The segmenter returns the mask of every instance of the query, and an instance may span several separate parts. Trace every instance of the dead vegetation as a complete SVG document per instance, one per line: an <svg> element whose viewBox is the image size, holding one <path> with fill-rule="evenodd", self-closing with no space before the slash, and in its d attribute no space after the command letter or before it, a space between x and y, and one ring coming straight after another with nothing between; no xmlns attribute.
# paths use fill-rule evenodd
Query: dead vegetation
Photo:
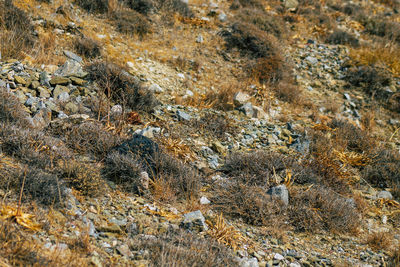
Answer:
<svg viewBox="0 0 400 267"><path fill-rule="evenodd" d="M150 23L146 17L138 12L131 10L122 10L120 11L115 11L113 15L113 20L115 21L116 27L118 31L124 34L131 35L138 35L140 38L147 34L152 32L152 27Z"/></svg>
<svg viewBox="0 0 400 267"><path fill-rule="evenodd" d="M75 39L75 51L80 55L88 59L98 58L101 54L101 48L99 42L98 42L91 38L83 36Z"/></svg>
<svg viewBox="0 0 400 267"><path fill-rule="evenodd" d="M353 47L358 47L359 45L359 40L351 34L345 31L339 30L335 30L332 34L327 37L326 42L332 44L349 45Z"/></svg>
<svg viewBox="0 0 400 267"><path fill-rule="evenodd" d="M377 250L385 250L389 248L392 244L393 241L391 236L390 233L386 232L376 232L369 235L368 236L366 242L372 249Z"/></svg>

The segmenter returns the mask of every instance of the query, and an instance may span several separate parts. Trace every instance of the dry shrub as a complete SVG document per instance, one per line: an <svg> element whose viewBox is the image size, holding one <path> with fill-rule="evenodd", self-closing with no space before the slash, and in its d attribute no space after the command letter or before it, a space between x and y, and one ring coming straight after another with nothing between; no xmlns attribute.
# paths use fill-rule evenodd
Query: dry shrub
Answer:
<svg viewBox="0 0 400 267"><path fill-rule="evenodd" d="M331 44L342 45L350 45L353 47L358 47L359 45L359 40L353 35L345 31L339 30L335 30L334 32L327 37L326 42Z"/></svg>
<svg viewBox="0 0 400 267"><path fill-rule="evenodd" d="M29 115L24 109L24 107L14 95L10 92L8 92L6 88L0 88L0 120L1 122L12 123L16 123L22 125L26 125L27 123L27 119Z"/></svg>
<svg viewBox="0 0 400 267"><path fill-rule="evenodd" d="M206 135L210 135L218 139L222 140L226 140L227 137L226 134L227 133L231 135L236 135L238 132L238 128L232 124L229 118L225 114L213 113L208 113L204 115L199 119L190 121L189 123L192 128L199 130Z"/></svg>
<svg viewBox="0 0 400 267"><path fill-rule="evenodd" d="M232 8L238 8L242 6L242 7L249 8L255 8L263 10L264 8L263 1L261 0L239 0L237 1L232 1L234 2L233 5L236 5Z"/></svg>
<svg viewBox="0 0 400 267"><path fill-rule="evenodd" d="M146 15L152 12L155 8L155 4L154 0L125 0L124 3L130 8L144 15Z"/></svg>
<svg viewBox="0 0 400 267"><path fill-rule="evenodd" d="M98 159L104 159L110 149L118 145L121 141L120 137L110 132L104 127L102 123L94 121L87 121L80 124L74 125L65 125L61 128L56 128L52 129L52 133L61 136L67 146L77 152L82 153L87 153L94 157Z"/></svg>
<svg viewBox="0 0 400 267"><path fill-rule="evenodd" d="M361 173L362 177L370 183L375 186L382 188L386 188L400 185L400 156L398 152L394 151L382 150L377 153L374 158L372 163L364 168Z"/></svg>
<svg viewBox="0 0 400 267"><path fill-rule="evenodd" d="M158 9L162 12L170 14L171 12L176 13L184 17L194 17L193 13L189 7L188 4L181 0L155 0L155 4Z"/></svg>
<svg viewBox="0 0 400 267"><path fill-rule="evenodd" d="M70 155L70 153L63 143L58 139L47 135L43 132L37 130L25 129L9 124L0 124L0 148L2 152L18 159L22 162L42 169L51 168L56 161L67 159Z"/></svg>
<svg viewBox="0 0 400 267"><path fill-rule="evenodd" d="M400 265L400 246L396 246L398 247L394 250L393 251L389 260L388 265L390 267L395 267Z"/></svg>
<svg viewBox="0 0 400 267"><path fill-rule="evenodd" d="M118 184L123 186L123 188L129 192L139 192L143 189L140 178L140 174L143 170L142 165L140 161L136 155L132 154L122 154L116 151L113 151L106 157L105 162L105 166L102 172L106 178Z"/></svg>
<svg viewBox="0 0 400 267"><path fill-rule="evenodd" d="M80 55L88 59L90 59L95 58L100 56L101 52L99 43L93 39L89 37L79 37L81 38L76 38L75 41L74 45L75 47L75 51Z"/></svg>
<svg viewBox="0 0 400 267"><path fill-rule="evenodd" d="M274 152L266 151L256 151L248 153L239 152L229 155L223 167L224 172L235 180L247 185L268 186L277 180L280 180L286 177L286 170L297 168L299 168L299 166L294 158Z"/></svg>
<svg viewBox="0 0 400 267"><path fill-rule="evenodd" d="M347 121L334 119L327 125L333 129L334 129L332 137L338 145L343 145L344 148L350 151L360 153L366 152L369 153L375 146L374 141L370 138L369 133L363 130Z"/></svg>
<svg viewBox="0 0 400 267"><path fill-rule="evenodd" d="M193 234L181 231L177 231L175 232L169 232L164 235L151 238L144 236L137 236L130 245L130 249L138 251L145 250L150 252L145 259L150 261L150 266L203 266L207 267L216 266L237 266L238 262L234 258L230 251L225 247L213 241L213 240L195 236Z"/></svg>
<svg viewBox="0 0 400 267"><path fill-rule="evenodd" d="M266 56L258 59L254 62L250 63L247 67L249 75L254 79L258 80L260 83L267 84L276 85L283 80L288 79L288 67L285 62L284 58L278 53L274 53L274 54Z"/></svg>
<svg viewBox="0 0 400 267"><path fill-rule="evenodd" d="M34 31L34 26L32 25L30 17L23 11L13 5L11 1L2 1L0 4L0 31L3 33L0 35L1 47L1 55L3 59L12 58L19 58L23 56L23 52L29 52L33 48L36 39L33 33Z"/></svg>
<svg viewBox="0 0 400 267"><path fill-rule="evenodd" d="M388 102L389 102L389 108L394 111L400 113L400 93L396 93L394 94L390 97L390 98Z"/></svg>
<svg viewBox="0 0 400 267"><path fill-rule="evenodd" d="M233 84L224 84L219 88L215 91L211 91L207 92L204 98L204 102L208 104L208 103L215 109L226 111L229 110L233 110L234 106L233 101L233 97L239 90L237 85Z"/></svg>
<svg viewBox="0 0 400 267"><path fill-rule="evenodd" d="M104 189L104 181L101 179L100 168L98 168L89 164L80 163L76 161L68 161L62 168L61 172L61 176L67 184L80 192L81 194L89 196L95 196L100 194Z"/></svg>
<svg viewBox="0 0 400 267"><path fill-rule="evenodd" d="M241 21L253 24L261 30L273 35L279 39L284 36L286 32L285 25L283 19L279 16L268 14L263 11L265 10L255 9L242 9L237 16L237 21Z"/></svg>
<svg viewBox="0 0 400 267"><path fill-rule="evenodd" d="M302 95L302 91L300 87L294 84L289 83L285 82L280 82L282 83L277 84L277 86L273 88L273 91L276 97L283 101L290 103L298 104L302 104L304 100Z"/></svg>
<svg viewBox="0 0 400 267"><path fill-rule="evenodd" d="M279 201L271 198L271 196L267 194L265 189L257 186L249 186L239 183L234 183L230 185L220 186L215 193L212 199L213 207L221 212L234 218L240 218L246 223L259 226L265 226L274 225L278 227L285 227L285 209Z"/></svg>
<svg viewBox="0 0 400 267"><path fill-rule="evenodd" d="M392 239L392 235L388 232L376 232L368 235L366 242L372 249L377 251L380 250L387 250L391 245L393 241Z"/></svg>
<svg viewBox="0 0 400 267"><path fill-rule="evenodd" d="M99 13L103 14L108 12L109 10L109 0L75 0L75 3L79 6L85 10L90 13Z"/></svg>
<svg viewBox="0 0 400 267"><path fill-rule="evenodd" d="M149 112L159 103L151 92L141 85L138 79L131 75L123 68L115 64L103 62L96 62L86 67L89 74L89 79L96 82L100 88L103 88L105 94L111 99L119 103L128 108L130 108L136 111L144 111Z"/></svg>
<svg viewBox="0 0 400 267"><path fill-rule="evenodd" d="M143 15L133 10L123 10L113 13L113 19L115 22L117 30L122 33L129 35L137 35L141 37L147 34L152 32L152 27L150 23L147 18Z"/></svg>
<svg viewBox="0 0 400 267"><path fill-rule="evenodd" d="M355 233L361 222L361 217L356 208L352 200L343 197L329 189L317 186L305 191L291 192L290 204L288 208L288 215L290 223L297 231L317 232L323 230L342 233Z"/></svg>
<svg viewBox="0 0 400 267"><path fill-rule="evenodd" d="M272 56L276 56L280 54L277 44L277 40L274 36L263 31L259 29L255 25L243 22L237 22L232 25L232 32L226 31L222 33L226 41L226 45L229 50L236 48L244 55L250 56L254 58L259 58Z"/></svg>
<svg viewBox="0 0 400 267"><path fill-rule="evenodd" d="M386 39L399 43L400 41L400 23L373 18L368 17L364 20L366 21L361 21L365 28L365 31L370 34L385 38Z"/></svg>

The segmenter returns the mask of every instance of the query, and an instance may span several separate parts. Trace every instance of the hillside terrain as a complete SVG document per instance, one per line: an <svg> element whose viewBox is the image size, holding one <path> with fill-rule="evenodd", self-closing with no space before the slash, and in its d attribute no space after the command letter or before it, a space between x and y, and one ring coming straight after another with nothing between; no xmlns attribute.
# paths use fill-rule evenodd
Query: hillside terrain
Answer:
<svg viewBox="0 0 400 267"><path fill-rule="evenodd" d="M400 266L400 2L396 0L321 0L1 0L0 8L0 266L288 266Z"/></svg>

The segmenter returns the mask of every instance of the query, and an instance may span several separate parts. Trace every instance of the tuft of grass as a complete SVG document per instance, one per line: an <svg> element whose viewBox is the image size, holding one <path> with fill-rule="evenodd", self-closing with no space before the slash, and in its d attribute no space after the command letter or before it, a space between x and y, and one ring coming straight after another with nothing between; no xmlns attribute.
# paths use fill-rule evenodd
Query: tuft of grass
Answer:
<svg viewBox="0 0 400 267"><path fill-rule="evenodd" d="M366 242L372 249L377 251L380 250L387 250L392 244L392 236L387 232L376 232L368 235Z"/></svg>
<svg viewBox="0 0 400 267"><path fill-rule="evenodd" d="M16 58L20 58L24 56L24 53L29 53L34 47L36 40L34 33L34 27L29 16L25 12L18 8L13 5L12 1L2 1L0 4L0 30L2 33L0 36L1 46L0 51L3 59Z"/></svg>
<svg viewBox="0 0 400 267"><path fill-rule="evenodd" d="M169 232L164 235L158 236L153 239L138 236L130 244L131 250L139 250L144 249L149 252L145 259L150 261L152 266L203 266L207 267L216 266L237 266L238 263L228 249L212 240L194 236L193 234L181 231Z"/></svg>
<svg viewBox="0 0 400 267"><path fill-rule="evenodd" d="M109 10L109 0L75 0L75 3L79 6L85 10L90 13L98 13L103 14L108 12Z"/></svg>
<svg viewBox="0 0 400 267"><path fill-rule="evenodd" d="M287 66L283 57L279 53L275 52L275 53L258 59L254 62L250 63L247 67L247 71L252 78L258 81L263 84L277 85L280 82L288 79L288 73Z"/></svg>
<svg viewBox="0 0 400 267"><path fill-rule="evenodd" d="M113 17L114 22L115 20L116 27L118 31L124 34L131 35L137 35L141 37L147 34L152 32L152 27L150 23L146 17L138 12L131 10L122 10L114 12Z"/></svg>
<svg viewBox="0 0 400 267"><path fill-rule="evenodd" d="M286 82L281 82L278 84L272 89L276 97L281 100L289 103L300 104L304 103L303 93L300 87L294 84Z"/></svg>
<svg viewBox="0 0 400 267"><path fill-rule="evenodd" d="M75 44L74 42L75 50L79 55L80 55L88 59L92 59L100 56L101 54L101 50L100 45L98 42L91 38L87 37L80 37L75 39Z"/></svg>
<svg viewBox="0 0 400 267"><path fill-rule="evenodd" d="M135 77L130 74L123 68L114 64L100 61L91 64L85 68L89 74L89 79L96 82L104 91L104 92L108 98L121 104L126 108L130 108L136 111L143 111L150 112L158 103L153 94L143 86Z"/></svg>
<svg viewBox="0 0 400 267"><path fill-rule="evenodd" d="M140 14L147 15L153 11L155 10L155 2L152 0L125 0L124 3L130 8L140 13Z"/></svg>
<svg viewBox="0 0 400 267"><path fill-rule="evenodd" d="M339 30L335 30L334 32L327 37L326 42L331 44L342 45L349 45L353 47L358 47L359 45L359 40L353 35L345 31Z"/></svg>
<svg viewBox="0 0 400 267"><path fill-rule="evenodd" d="M13 123L21 125L26 125L27 123L27 119L29 115L24 109L24 107L16 97L10 92L8 92L6 88L0 88L0 121L2 122L9 123Z"/></svg>

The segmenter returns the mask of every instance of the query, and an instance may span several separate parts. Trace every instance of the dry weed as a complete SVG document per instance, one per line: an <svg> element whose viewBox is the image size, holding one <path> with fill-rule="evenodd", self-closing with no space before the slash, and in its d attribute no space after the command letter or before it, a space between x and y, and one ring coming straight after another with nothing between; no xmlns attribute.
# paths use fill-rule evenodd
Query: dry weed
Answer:
<svg viewBox="0 0 400 267"><path fill-rule="evenodd" d="M366 243L373 249L377 251L380 250L386 250L391 246L393 241L392 238L391 234L387 232L374 232L376 233L369 234L367 238Z"/></svg>

